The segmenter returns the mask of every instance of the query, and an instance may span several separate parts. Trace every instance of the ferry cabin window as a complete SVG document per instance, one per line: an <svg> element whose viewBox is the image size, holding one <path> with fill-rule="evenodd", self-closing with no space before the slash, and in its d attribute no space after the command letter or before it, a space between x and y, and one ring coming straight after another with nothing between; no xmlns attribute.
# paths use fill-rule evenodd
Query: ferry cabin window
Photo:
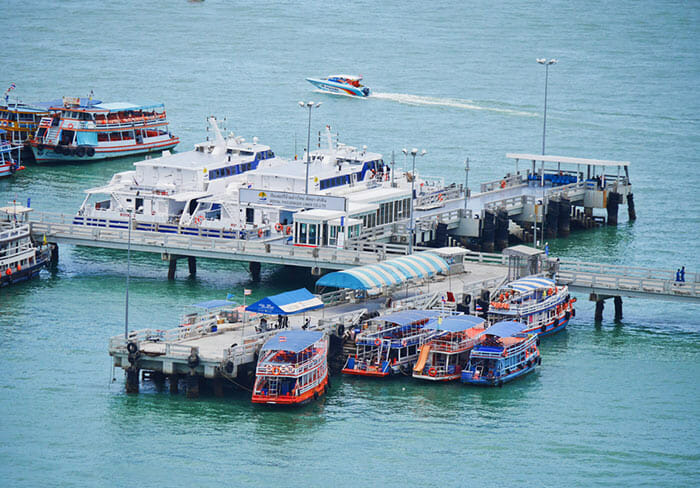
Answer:
<svg viewBox="0 0 700 488"><path fill-rule="evenodd" d="M309 224L309 227L308 244L314 245L318 245L317 238L317 224Z"/></svg>
<svg viewBox="0 0 700 488"><path fill-rule="evenodd" d="M297 242L301 244L305 244L307 241L307 224L303 223L297 225L299 225L299 237Z"/></svg>

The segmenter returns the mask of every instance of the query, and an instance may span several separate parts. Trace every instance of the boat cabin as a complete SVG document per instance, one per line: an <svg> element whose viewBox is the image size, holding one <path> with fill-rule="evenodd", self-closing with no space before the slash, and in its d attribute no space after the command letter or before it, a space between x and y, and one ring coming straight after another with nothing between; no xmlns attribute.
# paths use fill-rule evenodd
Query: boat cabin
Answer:
<svg viewBox="0 0 700 488"><path fill-rule="evenodd" d="M293 242L294 246L313 247L323 247L330 246L342 248L347 240L359 237L362 226L362 220L347 217L345 212L319 209L313 209L294 213L293 236Z"/></svg>

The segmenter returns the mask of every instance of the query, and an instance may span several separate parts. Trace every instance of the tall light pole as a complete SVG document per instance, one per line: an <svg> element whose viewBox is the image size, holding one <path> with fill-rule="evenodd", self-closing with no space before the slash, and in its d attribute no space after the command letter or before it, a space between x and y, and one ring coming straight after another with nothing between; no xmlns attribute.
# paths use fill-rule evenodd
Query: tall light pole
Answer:
<svg viewBox="0 0 700 488"><path fill-rule="evenodd" d="M413 162L411 176L411 186L410 215L410 229L409 250L409 254L413 254L413 246L415 234L414 222L414 218L415 178L416 180L415 171L415 165L416 157L419 153L419 150L416 148L412 148L410 152L413 158ZM420 156L424 156L427 152L423 149L420 153ZM404 148L402 151L406 156L408 154L408 150Z"/></svg>
<svg viewBox="0 0 700 488"><path fill-rule="evenodd" d="M126 285L125 308L125 340L128 341L129 319L128 320L129 310L129 290L130 268L131 231L132 223L132 213L129 209L128 231L127 254L127 266Z"/></svg>
<svg viewBox="0 0 700 488"><path fill-rule="evenodd" d="M469 159L468 157L465 161L465 195L464 212L465 210L464 216L466 217L467 213L468 201L469 194L468 183L468 176L470 168L469 163Z"/></svg>
<svg viewBox="0 0 700 488"><path fill-rule="evenodd" d="M547 98L548 76L548 70L549 66L558 62L558 59L553 59L537 58L537 63L544 65L546 73L545 80L545 85L544 108L543 128L542 145L542 154L545 155L545 140L546 126L547 104Z"/></svg>
<svg viewBox="0 0 700 488"><path fill-rule="evenodd" d="M311 109L320 107L321 102L315 103L311 101L306 102L300 101L298 103L300 107L304 108L308 108L309 112L308 129L307 139L306 160L306 174L305 189L305 193L308 194L308 181L309 175L310 153L310 135L311 113Z"/></svg>

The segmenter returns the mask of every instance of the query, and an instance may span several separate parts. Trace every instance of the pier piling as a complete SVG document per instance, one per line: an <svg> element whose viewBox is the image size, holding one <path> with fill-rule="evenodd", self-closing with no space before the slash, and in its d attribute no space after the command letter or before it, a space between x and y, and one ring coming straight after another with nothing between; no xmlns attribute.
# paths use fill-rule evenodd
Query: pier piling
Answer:
<svg viewBox="0 0 700 488"><path fill-rule="evenodd" d="M509 219L507 211L503 209L499 209L496 214L495 221L495 237L494 239L495 249L499 251L507 247L508 247L508 235Z"/></svg>
<svg viewBox="0 0 700 488"><path fill-rule="evenodd" d="M126 393L130 394L135 393L139 393L139 382L140 372L137 366L133 365L127 368L126 383Z"/></svg>
<svg viewBox="0 0 700 488"><path fill-rule="evenodd" d="M485 211L482 223L481 232L481 247L482 251L487 252L494 252L495 228L495 217L493 212L489 211Z"/></svg>
<svg viewBox="0 0 700 488"><path fill-rule="evenodd" d="M558 220L558 237L568 237L570 234L571 210L572 208L570 200L563 198L558 202L559 207Z"/></svg>
<svg viewBox="0 0 700 488"><path fill-rule="evenodd" d="M224 396L223 380L221 377L217 377L212 380L212 384L213 390L215 397L220 398Z"/></svg>
<svg viewBox="0 0 700 488"><path fill-rule="evenodd" d="M544 234L546 239L552 239L556 238L558 233L559 211L559 202L555 201L550 201L547 207L546 222Z"/></svg>
<svg viewBox="0 0 700 488"><path fill-rule="evenodd" d="M634 201L634 197L633 193L628 193L627 197L628 215L629 221L633 221L636 220L636 213Z"/></svg>
<svg viewBox="0 0 700 488"><path fill-rule="evenodd" d="M169 386L169 390L171 394L177 394L179 391L178 387L179 385L179 375L177 374L170 374L172 375L168 375Z"/></svg>
<svg viewBox="0 0 700 488"><path fill-rule="evenodd" d="M615 320L618 321L622 320L623 316L622 311L622 298L619 296L615 296L614 298L615 316Z"/></svg>
<svg viewBox="0 0 700 488"><path fill-rule="evenodd" d="M174 255L169 258L169 263L168 274L167 276L168 280L174 280L177 267L177 259Z"/></svg>
<svg viewBox="0 0 700 488"><path fill-rule="evenodd" d="M594 319L596 321L602 321L603 317L604 305L604 299L598 299L596 302L595 314Z"/></svg>
<svg viewBox="0 0 700 488"><path fill-rule="evenodd" d="M261 263L259 262L250 261L249 264L249 270L251 274L252 279L255 283L260 281L261 271Z"/></svg>
<svg viewBox="0 0 700 488"><path fill-rule="evenodd" d="M618 211L619 205L621 201L621 194L614 192L610 192L607 197L607 202L606 206L607 214L607 225L617 225L618 221Z"/></svg>
<svg viewBox="0 0 700 488"><path fill-rule="evenodd" d="M53 270L57 267L59 259L59 247L58 243L51 243L50 248L50 266Z"/></svg>
<svg viewBox="0 0 700 488"><path fill-rule="evenodd" d="M187 385L186 394L187 398L195 399L199 397L200 388L199 385L199 378L193 370L186 378Z"/></svg>
<svg viewBox="0 0 700 488"><path fill-rule="evenodd" d="M189 272L190 276L195 276L196 274L196 258L192 256L188 256L188 264Z"/></svg>

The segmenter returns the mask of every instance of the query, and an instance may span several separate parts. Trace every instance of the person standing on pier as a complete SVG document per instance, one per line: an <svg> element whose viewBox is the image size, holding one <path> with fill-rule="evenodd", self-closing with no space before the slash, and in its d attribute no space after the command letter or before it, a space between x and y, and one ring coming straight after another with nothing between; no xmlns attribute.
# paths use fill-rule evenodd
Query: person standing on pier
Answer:
<svg viewBox="0 0 700 488"><path fill-rule="evenodd" d="M680 273L680 269L677 269L676 276L675 282L676 280L676 282L680 282L681 280L680 275L681 277Z"/></svg>
<svg viewBox="0 0 700 488"><path fill-rule="evenodd" d="M685 268L683 265L682 268L680 270L680 280L681 282L685 282Z"/></svg>

